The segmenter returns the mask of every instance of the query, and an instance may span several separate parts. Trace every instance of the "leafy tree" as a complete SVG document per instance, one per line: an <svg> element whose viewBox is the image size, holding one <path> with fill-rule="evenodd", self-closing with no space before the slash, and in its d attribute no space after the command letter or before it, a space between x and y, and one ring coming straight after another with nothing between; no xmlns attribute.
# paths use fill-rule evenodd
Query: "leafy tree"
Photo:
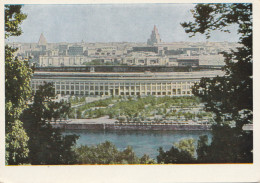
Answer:
<svg viewBox="0 0 260 183"><path fill-rule="evenodd" d="M169 151L164 151L162 147L158 148L159 154L157 157L158 164L159 163L166 163L164 164L172 163L176 164L185 163L194 163L196 162L195 155L195 140L193 139L183 139L173 145Z"/></svg>
<svg viewBox="0 0 260 183"><path fill-rule="evenodd" d="M197 158L198 162L202 163L206 163L208 161L207 159L208 145L209 147L208 140L208 136L206 135L202 136L200 136L198 141L197 148L196 153L197 151Z"/></svg>
<svg viewBox="0 0 260 183"><path fill-rule="evenodd" d="M199 141L198 142L198 147L197 151L198 155L198 162L203 163L219 163L217 162L226 163L230 163L235 162L244 163L251 162L253 158L253 154L248 150L253 148L252 143L252 133L244 133L240 134L239 131L235 131L227 125L221 126L216 126L213 126L213 137L212 141L210 145L208 145L208 141L206 137L201 137Z"/></svg>
<svg viewBox="0 0 260 183"><path fill-rule="evenodd" d="M31 95L30 83L30 79L32 75L32 70L29 66L28 62L18 60L17 58L14 58L14 53L16 50L6 45L5 48L5 115L6 119L5 123L6 131L6 164L19 164L24 163L29 151L27 144L29 139L23 127L23 123L19 119L22 112L27 106L27 101ZM8 38L10 36L18 36L22 33L20 25L25 18L26 20L26 15L21 12L21 5L5 5L5 38Z"/></svg>
<svg viewBox="0 0 260 183"><path fill-rule="evenodd" d="M195 161L195 159L191 156L189 152L180 150L174 146L173 145L169 151L164 151L162 147L158 148L159 154L157 157L157 161L158 163L171 164L179 164L184 163L182 164L190 163L194 163Z"/></svg>
<svg viewBox="0 0 260 183"><path fill-rule="evenodd" d="M131 146L127 146L127 148L123 151L120 153L119 152L118 160L120 163L125 164L138 164L139 162L139 160L132 148Z"/></svg>
<svg viewBox="0 0 260 183"><path fill-rule="evenodd" d="M7 38L11 36L18 36L22 34L22 31L20 25L27 17L27 15L21 12L21 5L5 5L5 38Z"/></svg>
<svg viewBox="0 0 260 183"><path fill-rule="evenodd" d="M191 138L189 139L183 139L179 141L180 142L174 144L176 148L177 148L181 151L185 151L188 152L193 158L195 155L195 140Z"/></svg>
<svg viewBox="0 0 260 183"><path fill-rule="evenodd" d="M119 153L115 145L110 142L106 141L106 142L99 144L96 146L89 146L91 147L84 145L86 146L81 145L81 146L76 148L75 150L78 163L81 164L116 164L117 160L118 153Z"/></svg>
<svg viewBox="0 0 260 183"><path fill-rule="evenodd" d="M137 164L141 163L150 164L154 162L153 160L148 157L150 156L144 156L140 159L138 158L132 148L132 147L128 146L125 150L121 151L118 150L115 145L108 141L105 142L94 146L81 145L80 147L76 147L75 149L77 162L79 164Z"/></svg>
<svg viewBox="0 0 260 183"><path fill-rule="evenodd" d="M72 148L75 144L78 137L79 136L73 135L62 136L60 129L53 128L49 121L56 118L60 117L62 112L69 113L63 110L69 110L65 102L55 102L51 100L55 97L55 92L52 84L46 82L45 85L40 86L33 98L33 104L27 109L23 113L21 118L24 123L25 127L27 133L30 138L28 143L30 151L29 152L28 162L32 164L71 164L76 162L75 158L75 154ZM65 105L65 108L62 106Z"/></svg>
<svg viewBox="0 0 260 183"><path fill-rule="evenodd" d="M242 130L243 125L246 124L252 123L253 115L252 68L252 4L248 3L234 4L198 4L193 11L194 22L182 23L182 25L187 33L191 33L191 37L198 33L205 34L209 39L211 31L218 30L226 32L229 32L227 25L238 24L238 31L240 38L239 43L242 45L229 53L223 52L226 64L223 69L226 74L222 77L216 77L212 79L208 78L202 78L200 82L193 89L193 93L198 96L206 103L205 107L207 111L214 112L216 124L213 128L213 139L211 145L203 152L207 152L208 160L215 162L253 162L252 155L252 132L246 132ZM232 129L228 123L228 122L235 121L236 127ZM227 138L225 133L229 133ZM240 143L245 142L245 144Z"/></svg>
<svg viewBox="0 0 260 183"><path fill-rule="evenodd" d="M148 156L150 155L144 154L140 159L140 164L155 164L155 161Z"/></svg>

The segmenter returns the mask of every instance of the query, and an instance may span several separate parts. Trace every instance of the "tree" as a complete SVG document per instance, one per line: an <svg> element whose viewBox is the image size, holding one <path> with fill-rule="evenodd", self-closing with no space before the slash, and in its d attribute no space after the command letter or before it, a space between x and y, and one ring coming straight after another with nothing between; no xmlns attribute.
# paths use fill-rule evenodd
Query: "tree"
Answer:
<svg viewBox="0 0 260 183"><path fill-rule="evenodd" d="M171 163L175 164L186 163L194 163L196 162L195 155L195 140L193 139L183 139L173 145L169 151L164 151L162 147L158 148L159 154L157 157L158 164L159 163L164 163L166 164Z"/></svg>
<svg viewBox="0 0 260 183"><path fill-rule="evenodd" d="M82 145L79 147L75 148L76 155L77 159L77 163L82 164L116 164L117 162L118 151L115 145L110 142L106 141L106 142L99 144L95 146L90 146Z"/></svg>
<svg viewBox="0 0 260 183"><path fill-rule="evenodd" d="M123 151L119 153L118 160L120 163L121 164L138 164L139 162L139 160L132 148L131 146L127 146L127 148Z"/></svg>
<svg viewBox="0 0 260 183"><path fill-rule="evenodd" d="M229 53L223 52L225 59L225 65L223 69L225 73L224 77L206 78L202 78L200 82L194 86L193 90L194 96L199 96L205 104L206 111L210 111L215 113L215 126L213 126L213 137L212 142L207 149L208 160L216 162L252 162L252 132L246 132L242 130L243 125L252 123L253 115L252 66L252 4L248 3L241 3L237 4L198 4L192 11L194 19L194 22L184 22L182 25L187 33L191 33L191 37L198 33L205 34L209 39L211 31L218 30L226 32L229 32L227 26L233 24L238 24L238 33L240 36L239 43L242 45ZM228 124L235 120L235 128L233 128ZM225 133L229 133L229 138L222 138ZM246 138L249 142L245 142ZM241 144L242 141L246 144Z"/></svg>
<svg viewBox="0 0 260 183"><path fill-rule="evenodd" d="M189 139L183 139L179 141L180 142L174 144L176 148L177 148L181 151L185 151L189 153L192 156L190 157L194 157L195 155L195 140L191 138Z"/></svg>
<svg viewBox="0 0 260 183"><path fill-rule="evenodd" d="M21 5L5 5L5 38L7 38L11 36L18 36L22 34L22 31L20 25L27 17L27 15L21 12Z"/></svg>
<svg viewBox="0 0 260 183"><path fill-rule="evenodd" d="M14 53L16 50L6 45L5 48L5 115L6 119L5 123L6 131L6 164L19 164L24 163L28 154L29 150L27 144L29 139L23 127L23 123L21 122L19 118L24 109L27 107L27 102L31 95L30 83L30 79L32 75L32 70L29 66L28 62L18 60L17 58L14 58ZM10 36L18 36L22 33L20 25L22 21L26 19L26 15L21 12L21 5L5 5L5 38L8 38Z"/></svg>
<svg viewBox="0 0 260 183"><path fill-rule="evenodd" d="M52 84L46 82L45 85L39 86L39 90L37 90L33 98L33 103L28 109L24 110L21 118L24 123L25 127L27 133L30 138L28 144L29 148L29 152L28 163L33 164L74 164L76 161L74 152L72 148L75 144L79 136L73 135L62 136L60 129L53 128L49 121L53 119L61 118L62 113L67 113L69 109L66 103L62 101L60 102L55 102L51 100L55 97L55 92Z"/></svg>
<svg viewBox="0 0 260 183"><path fill-rule="evenodd" d="M171 164L181 164L194 163L195 161L195 159L191 156L189 152L180 150L174 146L173 145L169 151L164 151L162 147L158 148L159 154L157 157L157 161L158 163Z"/></svg>
<svg viewBox="0 0 260 183"><path fill-rule="evenodd" d="M136 155L132 148L133 147L128 146L125 150L121 151L118 150L115 145L108 141L105 142L94 146L81 145L80 147L76 147L75 149L77 162L79 164L140 164L138 163L147 164L151 164L155 162L146 155L139 159Z"/></svg>
<svg viewBox="0 0 260 183"><path fill-rule="evenodd" d="M155 161L148 156L150 155L144 154L140 159L140 164L155 164Z"/></svg>
<svg viewBox="0 0 260 183"><path fill-rule="evenodd" d="M202 136L200 136L198 141L197 148L196 153L197 151L197 158L198 162L202 163L206 163L208 161L207 157L208 147L209 146L208 141L208 136L206 135Z"/></svg>

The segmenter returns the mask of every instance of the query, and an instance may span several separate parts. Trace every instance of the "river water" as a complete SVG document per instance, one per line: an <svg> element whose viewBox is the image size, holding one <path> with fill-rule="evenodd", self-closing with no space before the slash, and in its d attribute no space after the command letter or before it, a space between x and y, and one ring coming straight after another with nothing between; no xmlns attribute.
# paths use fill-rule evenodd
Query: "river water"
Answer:
<svg viewBox="0 0 260 183"><path fill-rule="evenodd" d="M211 131L115 131L93 130L67 130L63 132L63 135L75 134L81 136L77 141L77 145L96 145L103 142L108 141L112 142L120 151L124 150L128 146L132 146L133 149L138 157L140 157L144 154L148 155L155 160L158 153L158 148L162 146L164 150L169 150L172 146L175 143L182 139L189 138L193 138L197 141L201 135L208 135L210 142L212 137Z"/></svg>

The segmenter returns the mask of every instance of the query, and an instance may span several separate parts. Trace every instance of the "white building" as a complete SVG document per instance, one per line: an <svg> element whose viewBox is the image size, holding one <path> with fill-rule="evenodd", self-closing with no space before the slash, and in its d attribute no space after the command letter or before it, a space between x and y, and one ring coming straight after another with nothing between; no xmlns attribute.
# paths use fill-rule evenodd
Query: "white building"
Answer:
<svg viewBox="0 0 260 183"><path fill-rule="evenodd" d="M44 82L49 83L53 83L55 90L55 94L70 95L99 96L145 96L149 95L160 96L188 96L192 95L191 89L195 82L199 82L202 77L214 77L218 75L223 75L224 71L216 70L214 71L186 72L163 72L153 73L149 72L115 73L106 73L84 72L35 72L31 82L32 90L35 92Z"/></svg>

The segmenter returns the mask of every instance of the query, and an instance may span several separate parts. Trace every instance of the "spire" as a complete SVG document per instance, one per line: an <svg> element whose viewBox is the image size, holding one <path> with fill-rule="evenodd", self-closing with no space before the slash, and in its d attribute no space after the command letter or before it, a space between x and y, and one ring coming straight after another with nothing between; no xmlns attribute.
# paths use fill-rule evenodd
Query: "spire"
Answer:
<svg viewBox="0 0 260 183"><path fill-rule="evenodd" d="M154 32L158 32L156 25L154 25Z"/></svg>
<svg viewBox="0 0 260 183"><path fill-rule="evenodd" d="M154 45L156 43L160 43L161 41L160 36L158 32L158 30L155 24L152 32L152 33L150 37L151 38L147 40L147 44L150 45Z"/></svg>
<svg viewBox="0 0 260 183"><path fill-rule="evenodd" d="M41 33L38 43L38 45L46 45L47 43L47 42L43 34L44 33Z"/></svg>

